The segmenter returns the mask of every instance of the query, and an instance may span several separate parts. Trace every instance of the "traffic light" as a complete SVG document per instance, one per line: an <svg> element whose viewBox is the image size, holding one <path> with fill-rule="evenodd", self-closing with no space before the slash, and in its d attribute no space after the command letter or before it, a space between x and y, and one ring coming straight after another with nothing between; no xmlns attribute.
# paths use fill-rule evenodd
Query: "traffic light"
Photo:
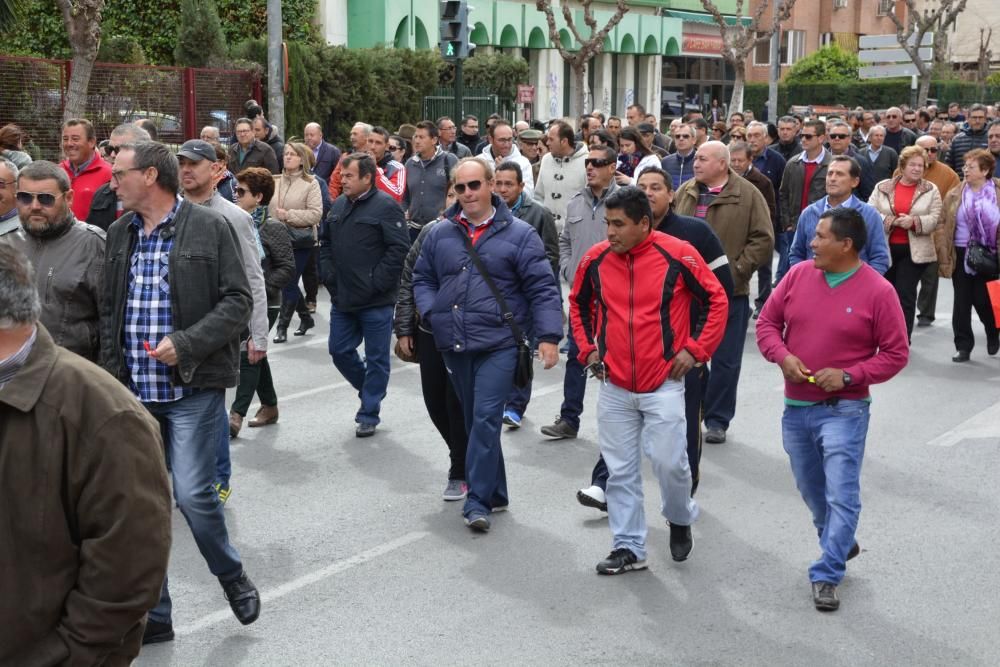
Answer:
<svg viewBox="0 0 1000 667"><path fill-rule="evenodd" d="M440 2L440 47L442 56L446 59L452 60L468 58L470 54L469 39L468 3L464 0L445 0Z"/></svg>

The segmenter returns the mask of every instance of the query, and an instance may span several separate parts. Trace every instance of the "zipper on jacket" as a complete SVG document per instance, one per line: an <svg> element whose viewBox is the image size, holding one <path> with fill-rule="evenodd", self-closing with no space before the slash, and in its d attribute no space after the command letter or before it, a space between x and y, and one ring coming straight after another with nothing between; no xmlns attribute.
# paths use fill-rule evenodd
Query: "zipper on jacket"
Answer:
<svg viewBox="0 0 1000 667"><path fill-rule="evenodd" d="M51 286L54 273L54 267L50 267L47 276L44 302L49 304L49 294Z"/></svg>
<svg viewBox="0 0 1000 667"><path fill-rule="evenodd" d="M634 333L634 257L630 254L627 257L627 265L629 273L629 340L631 360L632 384L632 392L637 391L636 368Z"/></svg>

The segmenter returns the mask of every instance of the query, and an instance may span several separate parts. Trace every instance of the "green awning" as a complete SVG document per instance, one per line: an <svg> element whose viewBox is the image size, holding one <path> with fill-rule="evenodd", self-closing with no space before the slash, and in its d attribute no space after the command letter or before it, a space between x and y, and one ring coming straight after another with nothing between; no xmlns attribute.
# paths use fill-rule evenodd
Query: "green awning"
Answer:
<svg viewBox="0 0 1000 667"><path fill-rule="evenodd" d="M717 25L715 19L711 14L668 9L663 11L663 15L668 17L680 19L684 21ZM735 25L737 21L737 16L724 16L724 18L729 25ZM738 20L745 26L749 26L752 22L751 17L744 17Z"/></svg>

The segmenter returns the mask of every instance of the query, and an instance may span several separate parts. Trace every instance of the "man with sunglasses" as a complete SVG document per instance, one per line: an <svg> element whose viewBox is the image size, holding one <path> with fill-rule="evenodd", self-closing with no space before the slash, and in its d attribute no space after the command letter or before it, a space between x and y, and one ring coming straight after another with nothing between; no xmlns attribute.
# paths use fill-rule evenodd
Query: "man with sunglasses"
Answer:
<svg viewBox="0 0 1000 667"><path fill-rule="evenodd" d="M923 177L936 185L943 199L954 188L961 185L961 180L951 167L941 160L942 156L938 141L931 135L920 136L915 144L927 150L927 162ZM929 263L920 279L917 301L917 327L930 326L935 319L939 274L939 265L937 261ZM941 247L946 230L945 225L941 225L933 231L936 249ZM1000 138L1000 127L996 127L998 138Z"/></svg>
<svg viewBox="0 0 1000 667"><path fill-rule="evenodd" d="M591 148L585 161L586 177L586 186L571 198L567 206L566 222L559 236L560 276L572 286L577 268L586 250L606 239L605 206L606 199L620 188L614 177L617 166L617 154L612 148L605 146L596 146ZM559 414L554 423L541 428L542 435L556 439L571 439L577 437L586 389L586 378L583 365L577 358L578 351L574 338L570 336L568 342L566 368L563 387L563 400Z"/></svg>
<svg viewBox="0 0 1000 667"><path fill-rule="evenodd" d="M17 188L18 167L12 162L5 158L0 158L0 240L10 235L21 235L21 228L15 196Z"/></svg>
<svg viewBox="0 0 1000 667"><path fill-rule="evenodd" d="M672 131L675 152L664 158L661 162L661 168L672 177L672 187L675 191L683 183L694 176L693 167L695 152L695 131L692 125L684 123L678 123Z"/></svg>
<svg viewBox="0 0 1000 667"><path fill-rule="evenodd" d="M78 222L72 211L74 195L68 175L58 165L45 161L35 161L19 171L16 198L23 234L13 238L12 243L23 251L34 267L37 285L42 304L41 320L56 344L97 363L100 351L99 319L103 290L102 280L105 249L105 233L97 227Z"/></svg>
<svg viewBox="0 0 1000 667"><path fill-rule="evenodd" d="M884 115L884 125L886 132L885 145L899 153L905 148L914 144L917 138L915 133L902 125L903 117L903 113L899 107L892 107L887 109Z"/></svg>
<svg viewBox="0 0 1000 667"><path fill-rule="evenodd" d="M825 184L827 168L833 156L824 148L825 122L818 120L811 120L804 123L800 136L803 152L789 161L786 166L779 191L779 210L782 234L776 239L779 255L778 268L775 277L775 284L780 281L788 269L788 254L800 213L811 204L825 196L826 192Z"/></svg>
<svg viewBox="0 0 1000 667"><path fill-rule="evenodd" d="M94 225L106 231L115 220L125 213L120 201L112 187L110 180L95 193L86 220L88 224ZM123 145L136 143L142 141L150 141L150 136L145 130L133 124L122 124L115 128L111 133L107 149L112 167L113 168L117 154Z"/></svg>
<svg viewBox="0 0 1000 667"><path fill-rule="evenodd" d="M491 528L491 514L507 509L509 502L501 442L503 406L513 387L518 351L513 328L503 321L498 300L483 273L488 273L522 332L531 332L538 341L538 355L548 369L558 362L558 342L562 336L562 310L558 287L537 232L529 225L513 216L503 199L493 193L493 167L481 158L466 158L458 163L454 178L458 202L445 213L445 220L435 225L426 236L413 273L413 297L422 322L429 324L463 407L469 439L466 460L468 493L463 510L465 524L474 531L485 532ZM474 261L470 247L474 250L480 261Z"/></svg>
<svg viewBox="0 0 1000 667"><path fill-rule="evenodd" d="M855 149L851 141L851 128L845 121L835 120L828 123L828 144L827 148L833 157L842 156L850 157L858 164L861 174L855 194L862 202L867 202L876 183L874 176L874 167L863 151Z"/></svg>

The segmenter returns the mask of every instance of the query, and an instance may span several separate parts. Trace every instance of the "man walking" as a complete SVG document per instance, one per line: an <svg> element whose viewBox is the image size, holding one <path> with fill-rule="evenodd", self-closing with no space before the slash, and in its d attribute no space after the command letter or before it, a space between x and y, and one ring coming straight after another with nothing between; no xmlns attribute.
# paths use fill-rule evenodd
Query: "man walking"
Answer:
<svg viewBox="0 0 1000 667"><path fill-rule="evenodd" d="M885 128L880 125L874 125L868 133L869 146L865 152L872 165L872 181L876 184L892 177L898 165L898 153L884 144L886 133Z"/></svg>
<svg viewBox="0 0 1000 667"><path fill-rule="evenodd" d="M413 138L414 154L405 165L407 186L402 202L407 218L411 243L415 240L421 229L425 224L438 218L444 209L451 173L458 161L454 154L443 151L438 145L438 130L436 125L428 120L417 123Z"/></svg>
<svg viewBox="0 0 1000 667"><path fill-rule="evenodd" d="M889 380L907 365L909 349L903 313L892 285L859 258L867 239L866 224L858 211L843 207L824 212L812 241L813 261L797 264L776 288L760 316L756 329L757 343L765 359L780 366L785 379L785 408L782 420L782 438L800 494L810 510L822 553L809 569L814 605L820 612L839 609L837 588L846 573L846 561L861 553L855 537L860 509L860 476L868 426L871 399L868 386Z"/></svg>
<svg viewBox="0 0 1000 667"><path fill-rule="evenodd" d="M755 270L772 256L774 247L773 229L766 201L759 191L730 169L728 149L722 142L709 141L697 150L695 165L695 178L684 184L676 194L674 209L680 215L692 216L705 220L720 238L727 255L734 282L733 296L730 300L725 334L712 359L706 390L704 423L707 429L705 441L712 444L724 443L729 425L735 415L736 399L746 332L750 317L749 282Z"/></svg>
<svg viewBox="0 0 1000 667"><path fill-rule="evenodd" d="M605 203L608 197L620 188L614 178L617 165L617 156L614 150L606 146L596 146L591 149L585 162L587 186L571 198L567 208L567 221L559 237L560 276L570 284L574 284L577 268L585 252L594 245L606 238ZM556 439L569 439L577 437L586 389L586 377L584 373L584 365L579 363L575 339L571 335L568 341L566 366L563 388L563 400L559 414L554 423L541 428L542 435Z"/></svg>
<svg viewBox="0 0 1000 667"><path fill-rule="evenodd" d="M586 179L586 171L584 163L588 155L587 143L575 141L575 136L572 126L562 120L553 122L547 132L548 153L541 158L541 164L533 195L534 200L549 210L554 218L557 230L561 230L565 224L565 215L569 199L584 186Z"/></svg>
<svg viewBox="0 0 1000 667"><path fill-rule="evenodd" d="M694 176L693 167L695 152L694 128L690 125L682 123L673 128L673 136L675 152L664 158L661 162L662 169L672 176L672 188L675 192L682 184Z"/></svg>
<svg viewBox="0 0 1000 667"><path fill-rule="evenodd" d="M386 129L380 126L374 126L368 135L367 151L372 157L376 165L376 171L375 186L381 191L387 194L397 203L401 204L407 188L406 170L401 163L393 159L392 154L387 150L390 134Z"/></svg>
<svg viewBox="0 0 1000 667"><path fill-rule="evenodd" d="M987 109L985 105L977 103L970 106L967 128L952 139L948 156L949 166L964 179L963 169L965 162L964 157L967 152L976 148L987 148L989 144L987 121Z"/></svg>
<svg viewBox="0 0 1000 667"><path fill-rule="evenodd" d="M235 232L219 213L179 198L178 160L165 145L144 141L119 151L111 180L128 213L108 228L101 319L101 365L132 391L160 424L173 479L174 496L212 573L218 579L237 619L245 625L257 620L260 609L260 596L245 572L239 554L229 541L223 508L213 486L225 391L238 383L240 336L249 320L253 302ZM159 603L150 611L143 643L173 640L171 601L166 580Z"/></svg>
<svg viewBox="0 0 1000 667"><path fill-rule="evenodd" d="M752 148L748 143L735 139L728 144L730 163L733 171L753 185L764 197L767 204L774 233L778 233L776 194L772 181L756 167L752 160ZM757 317L771 290L772 279L771 262L767 261L757 270L758 290L757 297L754 302L755 307L753 317ZM777 154L771 151L775 156L780 158Z"/></svg>
<svg viewBox="0 0 1000 667"><path fill-rule="evenodd" d="M359 393L360 405L355 417L357 437L372 437L380 420L380 405L387 392L390 370L390 347L393 311L400 277L410 241L403 212L395 200L376 186L378 167L370 154L354 153L341 159L343 193L335 202L320 235L320 276L331 296L330 332L328 349L334 365ZM363 342L365 347L365 360L358 355L357 348Z"/></svg>
<svg viewBox="0 0 1000 667"><path fill-rule="evenodd" d="M506 509L509 502L503 456L500 440L503 406L511 391L518 360L518 342L513 335L514 323L523 331L533 332L538 341L538 354L547 369L557 364L558 342L562 335L562 314L558 288L539 236L529 225L513 217L505 203L493 193L493 168L481 158L464 158L455 170L455 190L460 201L445 214L447 220L435 225L426 236L413 275L414 301L422 322L428 322L462 404L469 438L466 460L467 496L463 510L464 521L472 530L484 532L491 528L491 513ZM493 291L499 291L513 322L497 316L504 311Z"/></svg>
<svg viewBox="0 0 1000 667"><path fill-rule="evenodd" d="M827 136L829 145L828 150L833 157L844 156L851 158L857 163L860 170L860 180L855 193L860 201L867 202L876 184L873 172L873 165L863 150L857 149L851 142L851 128L845 121L835 120L827 123Z"/></svg>
<svg viewBox="0 0 1000 667"><path fill-rule="evenodd" d="M363 153L368 151L368 138L373 128L371 125L361 122L356 122L350 132L350 140L353 152L358 152ZM338 162L337 166L332 173L328 182L329 196L333 201L342 194L341 172L342 166L341 162Z"/></svg>
<svg viewBox="0 0 1000 667"><path fill-rule="evenodd" d="M578 363L596 367L595 375L603 382L598 401L599 442L608 469L607 508L613 543L611 554L596 565L598 574L611 575L646 568L646 529L640 468L642 451L650 458L660 488L662 513L670 525L670 551L674 561L686 561L693 546L691 527L700 510L691 495L692 480L687 454L684 377L698 364L706 363L723 337L727 307L725 290L693 246L652 229L653 215L646 197L639 189L628 185L611 195L606 202L607 240L587 249L579 267L569 301ZM691 307L695 301L703 308L698 329L691 330Z"/></svg>
<svg viewBox="0 0 1000 667"><path fill-rule="evenodd" d="M96 150L96 133L90 121L85 119L69 119L62 126L62 149L66 159L60 164L70 178L70 186L76 195L72 207L73 213L78 220L86 220L95 192L111 179L111 167Z"/></svg>
<svg viewBox="0 0 1000 667"><path fill-rule="evenodd" d="M885 145L893 149L897 154L902 152L903 149L914 144L917 137L916 133L906 127L903 126L903 113L899 107L891 107L884 113L884 127L886 132Z"/></svg>
<svg viewBox="0 0 1000 667"><path fill-rule="evenodd" d="M167 569L171 528L169 490L159 426L128 391L101 369L56 346L39 318L41 307L30 262L18 249L0 242L0 447L0 490L0 536L0 665L128 665L139 653L146 613L157 602Z"/></svg>
<svg viewBox="0 0 1000 667"><path fill-rule="evenodd" d="M522 155L514 144L513 131L511 127L506 121L498 120L488 128L488 143L476 157L480 157L488 163L493 170L500 164L507 161L513 161L519 164L525 184L525 191L529 196L533 196L534 182L531 166L527 159Z"/></svg>
<svg viewBox="0 0 1000 667"><path fill-rule="evenodd" d="M12 243L20 248L34 267L38 292L42 300L41 320L54 343L96 363L100 353L99 330L100 305L103 297L103 273L105 250L105 233L97 227L79 222L72 213L73 191L65 171L55 164L47 161L35 161L20 170L17 185L17 199L19 216L24 234L13 239Z"/></svg>
<svg viewBox="0 0 1000 667"><path fill-rule="evenodd" d="M774 281L779 283L788 268L788 259L789 247L793 239L799 215L805 208L825 195L826 172L832 157L824 147L825 123L816 119L804 122L800 137L804 151L791 159L786 165L780 187L778 208L781 221L781 233L777 238L779 257L778 267Z"/></svg>

